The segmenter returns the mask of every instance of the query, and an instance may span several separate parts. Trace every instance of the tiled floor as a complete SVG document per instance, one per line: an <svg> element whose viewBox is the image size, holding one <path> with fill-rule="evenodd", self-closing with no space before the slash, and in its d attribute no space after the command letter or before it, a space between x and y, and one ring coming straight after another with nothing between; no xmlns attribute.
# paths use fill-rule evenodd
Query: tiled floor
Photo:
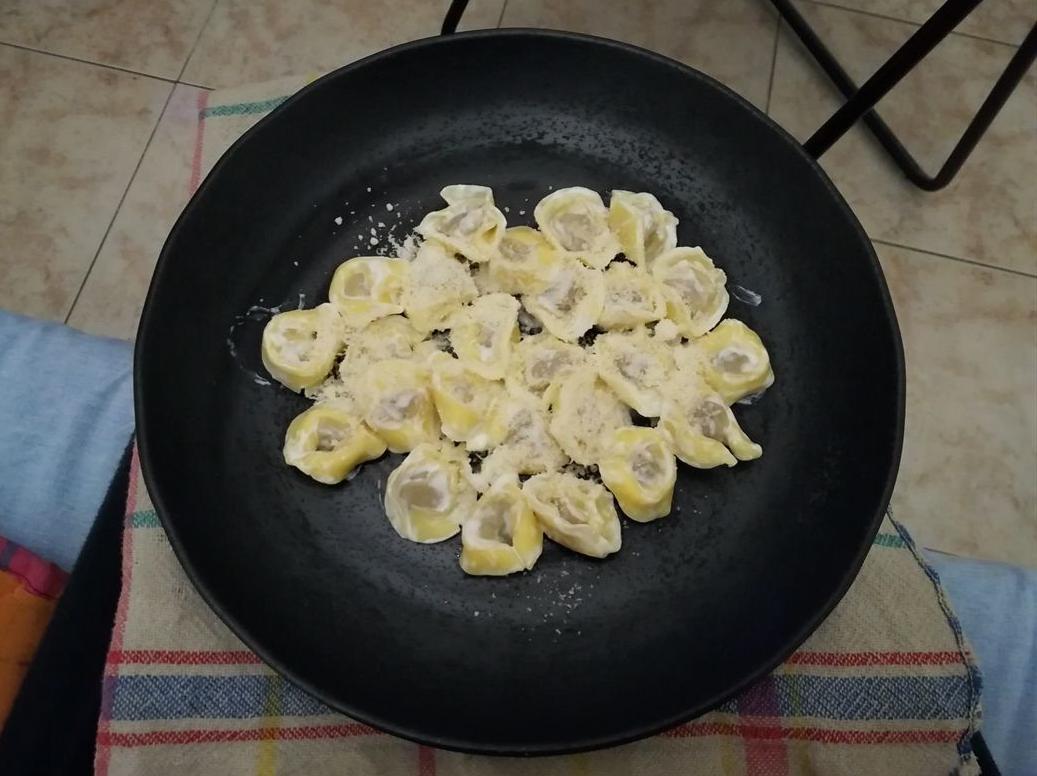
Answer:
<svg viewBox="0 0 1037 776"><path fill-rule="evenodd" d="M187 196L198 99L204 90L287 76L310 76L397 42L434 34L448 0L338 0L0 0L0 307L69 323L87 331L131 339L158 249ZM894 507L925 545L951 552L1037 566L1037 75L1030 73L954 184L940 193L923 194L902 181L866 133L856 129L832 148L822 161L874 239L892 289L906 344L909 385L907 442ZM764 0L472 0L465 27L545 26L622 38L682 60L729 84L802 140L839 104L834 92ZM915 153L931 168L944 156L1037 15L1035 0L989 0L879 107ZM804 0L800 6L856 78L864 78L938 6L941 0Z"/></svg>

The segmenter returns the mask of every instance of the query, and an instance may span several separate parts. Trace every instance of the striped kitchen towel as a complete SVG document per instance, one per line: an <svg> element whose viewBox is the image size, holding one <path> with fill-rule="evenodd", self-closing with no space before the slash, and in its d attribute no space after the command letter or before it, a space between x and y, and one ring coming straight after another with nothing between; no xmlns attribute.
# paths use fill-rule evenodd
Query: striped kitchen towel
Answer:
<svg viewBox="0 0 1037 776"><path fill-rule="evenodd" d="M811 774L856 776L977 774L970 738L978 726L980 680L973 657L933 571L924 562L901 525L887 518L855 583L830 617L781 668L721 708L659 736L601 752L534 760L489 758L436 750L387 735L330 710L272 672L232 634L199 597L179 565L160 526L140 475L135 453L123 543L123 586L105 672L96 754L97 776L272 776L279 774L374 776L529 776L726 774L752 776ZM282 83L200 94L194 151L186 195L234 139L304 82Z"/></svg>
<svg viewBox="0 0 1037 776"><path fill-rule="evenodd" d="M856 581L838 607L808 641L771 675L715 711L654 738L600 752L535 760L489 758L435 750L384 734L330 710L272 672L236 638L199 597L174 556L141 479L134 454L123 544L123 583L105 674L96 755L97 776L273 776L277 774L372 776L561 776L694 773L757 776L816 774L838 776L975 774L969 739L978 725L980 682L975 663L937 579L900 525L887 517Z"/></svg>

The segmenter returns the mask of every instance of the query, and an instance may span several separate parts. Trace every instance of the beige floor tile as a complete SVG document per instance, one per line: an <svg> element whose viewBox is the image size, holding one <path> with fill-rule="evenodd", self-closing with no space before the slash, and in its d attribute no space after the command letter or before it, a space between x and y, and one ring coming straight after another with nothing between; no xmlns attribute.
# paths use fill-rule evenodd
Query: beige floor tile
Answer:
<svg viewBox="0 0 1037 776"><path fill-rule="evenodd" d="M170 229L189 198L193 152L196 136L200 89L177 85L144 157L68 321L70 325L91 333L127 339L134 339L140 314L158 255Z"/></svg>
<svg viewBox="0 0 1037 776"><path fill-rule="evenodd" d="M329 3L318 0L222 0L217 6L185 71L184 81L215 88L221 88L293 75L317 75L398 43L438 34L449 0L389 0L375 3L364 0L341 0ZM472 0L460 29L492 28L497 25L504 0Z"/></svg>
<svg viewBox="0 0 1037 776"><path fill-rule="evenodd" d="M777 14L765 4L750 0L731 0L722 3L711 0L569 0L509 0L501 26L547 28L586 33L620 40L648 48L690 65L718 79L761 108L765 107L773 53Z"/></svg>
<svg viewBox="0 0 1037 776"><path fill-rule="evenodd" d="M876 246L892 292L905 345L908 380L907 427L903 460L893 502L895 513L925 546L954 553L1037 567L1037 280L881 244Z"/></svg>
<svg viewBox="0 0 1037 776"><path fill-rule="evenodd" d="M63 321L172 88L168 83L0 45L0 281L0 308Z"/></svg>
<svg viewBox="0 0 1037 776"><path fill-rule="evenodd" d="M1037 115L1037 79L1031 76L1014 94L951 186L939 192L925 193L909 184L863 128L854 129L823 156L822 162L873 238L1037 274ZM879 105L880 112L930 172L946 156L1014 51L1011 47L953 35L945 41ZM778 47L770 112L774 118L803 141L840 105L836 93L790 32L783 28ZM842 10L804 4L804 12L853 76L861 80L886 59L916 27Z"/></svg>
<svg viewBox="0 0 1037 776"><path fill-rule="evenodd" d="M960 32L1014 44L1020 43L1037 19L1037 4L1032 0L984 0L957 28ZM832 5L890 17L919 24L929 19L945 0L825 0L824 4Z"/></svg>
<svg viewBox="0 0 1037 776"><path fill-rule="evenodd" d="M0 41L12 43L168 78L177 78L215 0L5 0L0 6Z"/></svg>

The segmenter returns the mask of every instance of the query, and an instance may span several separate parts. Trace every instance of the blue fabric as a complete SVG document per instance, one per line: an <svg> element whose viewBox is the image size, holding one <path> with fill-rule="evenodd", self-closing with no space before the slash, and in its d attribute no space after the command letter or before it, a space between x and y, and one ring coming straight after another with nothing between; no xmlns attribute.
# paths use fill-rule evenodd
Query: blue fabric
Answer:
<svg viewBox="0 0 1037 776"><path fill-rule="evenodd" d="M1037 571L995 563L967 559L929 551L925 558L935 568L976 655L983 678L983 735L1000 770L1006 775L1037 776Z"/></svg>
<svg viewBox="0 0 1037 776"><path fill-rule="evenodd" d="M73 565L102 502L133 429L132 374L132 346L126 342L89 336L69 328L0 311L0 534L67 570Z"/></svg>

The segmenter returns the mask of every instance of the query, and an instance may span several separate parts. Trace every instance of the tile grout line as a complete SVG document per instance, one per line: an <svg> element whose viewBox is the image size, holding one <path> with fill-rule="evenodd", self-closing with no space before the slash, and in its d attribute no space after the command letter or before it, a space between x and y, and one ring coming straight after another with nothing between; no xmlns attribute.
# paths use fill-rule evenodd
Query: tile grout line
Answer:
<svg viewBox="0 0 1037 776"><path fill-rule="evenodd" d="M776 62L781 32L782 19L780 14L776 14L776 20L770 75L768 85L764 113L769 116L776 68Z"/></svg>
<svg viewBox="0 0 1037 776"><path fill-rule="evenodd" d="M203 90L211 92L215 90L214 87L211 87L183 80L179 80L175 83L178 85L182 85Z"/></svg>
<svg viewBox="0 0 1037 776"><path fill-rule="evenodd" d="M875 238L869 238L874 243L920 253L934 257L946 259L981 268L1006 273L1037 280L1037 275L1025 271L989 264L972 259L951 255L913 246Z"/></svg>
<svg viewBox="0 0 1037 776"><path fill-rule="evenodd" d="M160 81L172 84L176 84L176 79L155 75L118 66L94 61L73 56L39 49L29 46L4 41L0 41L0 46L7 47L51 57L128 74Z"/></svg>
<svg viewBox="0 0 1037 776"><path fill-rule="evenodd" d="M822 7L870 17L917 27L921 27L923 23L856 8L847 7L823 0L809 0L812 4ZM1008 42L968 32L963 32L956 28L948 34L955 35L993 44L1015 48L1019 48L1020 44Z"/></svg>
<svg viewBox="0 0 1037 776"><path fill-rule="evenodd" d="M497 22L496 27L497 29L501 29L501 27L506 11L509 0L504 0Z"/></svg>
<svg viewBox="0 0 1037 776"><path fill-rule="evenodd" d="M176 83L171 83L168 95L131 174L114 211L76 293L62 322L67 325L71 317L109 235L111 230L139 170L148 149L157 132L159 126L171 101L176 88Z"/></svg>
<svg viewBox="0 0 1037 776"><path fill-rule="evenodd" d="M126 199L130 188L136 177L170 103L197 45L215 10L218 0L214 0L206 17L200 28L175 80L161 79L171 84L170 91L141 153L113 214L103 234L97 249L89 265L81 283L71 303L63 322L67 325L73 313L119 213ZM209 87L194 87L207 89ZM84 62L90 65L95 63Z"/></svg>
<svg viewBox="0 0 1037 776"><path fill-rule="evenodd" d="M219 0L213 0L213 2L199 30L191 47L176 78L176 82L180 82L189 64L205 30L210 22L216 8L218 4Z"/></svg>

